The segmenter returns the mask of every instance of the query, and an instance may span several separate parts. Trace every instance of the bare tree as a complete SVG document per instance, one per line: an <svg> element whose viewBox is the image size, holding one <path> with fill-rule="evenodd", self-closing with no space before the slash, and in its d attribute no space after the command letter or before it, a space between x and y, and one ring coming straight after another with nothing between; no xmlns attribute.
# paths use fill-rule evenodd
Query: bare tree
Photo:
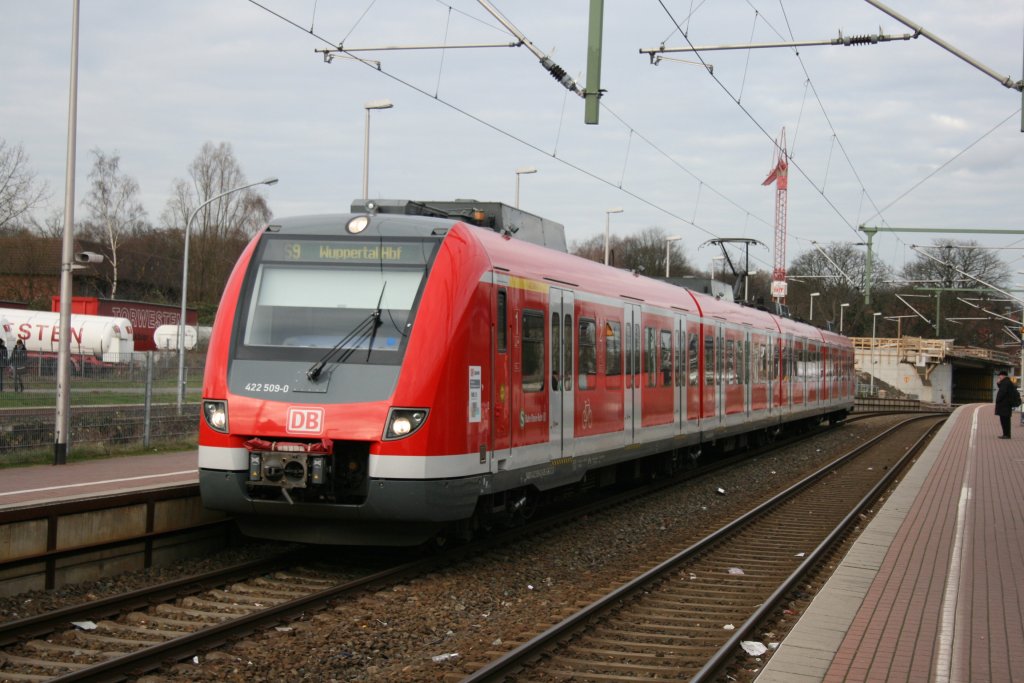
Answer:
<svg viewBox="0 0 1024 683"><path fill-rule="evenodd" d="M190 297L202 304L214 306L241 250L252 235L267 223L272 215L264 197L252 188L230 194L201 208L191 226L189 262ZM229 143L206 142L189 167L189 180L176 179L163 216L165 226L184 230L189 218L203 203L220 194L248 183Z"/></svg>
<svg viewBox="0 0 1024 683"><path fill-rule="evenodd" d="M814 247L799 254L792 260L786 272L790 285L786 303L798 317L809 316L811 294L815 293L815 322L820 323L828 321L837 326L841 315L844 319L844 332L849 334L854 330L860 331L864 313L869 319L873 310L863 304L865 285L867 277L867 255L865 250L853 244L834 242ZM875 259L872 269L872 293L877 305L884 301L886 293L891 290L892 270L888 265ZM840 310L843 303L848 304L845 311Z"/></svg>
<svg viewBox="0 0 1024 683"><path fill-rule="evenodd" d="M83 233L105 244L104 252L111 264L110 289L110 298L117 298L119 249L126 238L144 227L146 213L138 198L139 186L135 179L122 173L119 167L120 159L118 154L107 155L97 148L91 151L95 158L93 167L89 174L91 187L82 204L89 210L89 218L83 225Z"/></svg>
<svg viewBox="0 0 1024 683"><path fill-rule="evenodd" d="M45 183L37 180L35 174L29 166L29 158L20 144L11 147L4 139L0 138L0 233L22 226L26 221L28 214L40 205L48 197L49 192Z"/></svg>
<svg viewBox="0 0 1024 683"><path fill-rule="evenodd" d="M934 246L921 248L917 259L904 267L902 273L905 279L928 282L931 286L955 289L962 288L977 288L1006 282L1010 275L1008 266L999 258L997 253L978 247L976 241L934 240Z"/></svg>
<svg viewBox="0 0 1024 683"><path fill-rule="evenodd" d="M912 320L909 328L911 334L936 334L944 338L953 337L959 344L992 347L1001 339L1005 321L996 315L1005 307L1005 296L989 287L994 286L1005 289L1010 281L1010 269L997 253L979 247L975 241L959 241L948 239L934 240L933 246L920 248L917 259L905 265L901 273L917 289L927 293L935 299L920 308L931 318L928 322Z"/></svg>
<svg viewBox="0 0 1024 683"><path fill-rule="evenodd" d="M667 252L671 259L670 272L678 277L692 273L692 268L681 246L682 242L672 241L666 249L666 232L660 227L650 227L636 234L623 237L611 236L609 242L610 264L641 272L647 276L656 277L662 276L665 271L665 259ZM573 242L570 252L578 256L600 262L604 261L604 235L597 235L581 242Z"/></svg>

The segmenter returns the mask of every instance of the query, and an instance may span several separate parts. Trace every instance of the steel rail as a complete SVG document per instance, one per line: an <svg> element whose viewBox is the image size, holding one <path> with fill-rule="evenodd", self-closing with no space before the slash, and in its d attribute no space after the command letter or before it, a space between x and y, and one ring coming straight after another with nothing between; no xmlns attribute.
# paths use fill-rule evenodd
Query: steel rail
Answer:
<svg viewBox="0 0 1024 683"><path fill-rule="evenodd" d="M462 679L461 683L487 683L504 680L522 667L524 663L600 614L626 600L642 590L679 564L743 527L753 520L821 479L911 422L926 419L937 419L932 413L914 416L890 428L820 469L673 556L628 582L521 645ZM740 635L746 635L756 622L748 620L730 641L739 642ZM902 468L890 468L885 478L889 479ZM845 524L861 510L858 504L858 509L843 519ZM901 458L900 463L905 462L911 450ZM800 566L811 566L806 560ZM736 648L733 644L729 652Z"/></svg>

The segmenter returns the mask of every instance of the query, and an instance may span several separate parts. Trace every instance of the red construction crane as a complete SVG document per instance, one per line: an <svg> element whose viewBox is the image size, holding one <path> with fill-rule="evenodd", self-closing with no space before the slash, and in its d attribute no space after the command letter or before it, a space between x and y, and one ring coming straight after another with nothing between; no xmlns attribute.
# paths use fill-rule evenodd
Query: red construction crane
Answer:
<svg viewBox="0 0 1024 683"><path fill-rule="evenodd" d="M779 138L776 142L772 169L762 185L776 184L774 263L772 275L771 292L772 297L780 303L784 303L787 293L786 270L787 200L788 180L788 159L786 147L785 128L783 127Z"/></svg>

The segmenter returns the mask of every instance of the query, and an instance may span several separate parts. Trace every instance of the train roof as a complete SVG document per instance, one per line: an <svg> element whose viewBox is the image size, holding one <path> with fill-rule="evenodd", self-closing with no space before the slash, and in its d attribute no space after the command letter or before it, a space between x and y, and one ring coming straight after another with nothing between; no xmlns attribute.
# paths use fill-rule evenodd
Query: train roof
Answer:
<svg viewBox="0 0 1024 683"><path fill-rule="evenodd" d="M508 235L517 239L567 253L567 247L563 225L501 202L491 202L472 199L439 200L375 199L371 200L353 200L351 207L352 213L392 214L453 219Z"/></svg>
<svg viewBox="0 0 1024 683"><path fill-rule="evenodd" d="M411 202L404 200L381 200L385 205L377 205L366 234L416 237L441 236L460 226L474 235L494 268L546 281L554 286L562 285L621 299L723 320L767 331L777 331L838 341L842 337L811 325L775 315L762 309L744 305L630 271L605 265L546 246L544 239L530 240L507 228L508 224L497 218L497 214L488 214L482 207L513 209L502 204L461 200L450 202ZM354 202L353 209L364 209L351 214L330 214L293 217L274 221L267 231L287 233L294 231L308 234L345 235L345 226L355 217L369 213L363 202ZM454 210L451 215L439 210L446 206L475 208L485 212L484 225L476 225ZM517 220L533 215L520 211ZM487 215L496 216L494 220L486 219Z"/></svg>

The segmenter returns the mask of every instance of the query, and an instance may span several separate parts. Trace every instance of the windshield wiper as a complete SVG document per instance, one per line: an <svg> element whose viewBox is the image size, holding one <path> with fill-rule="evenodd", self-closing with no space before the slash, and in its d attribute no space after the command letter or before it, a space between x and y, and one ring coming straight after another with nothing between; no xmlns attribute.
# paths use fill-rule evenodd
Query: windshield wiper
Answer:
<svg viewBox="0 0 1024 683"><path fill-rule="evenodd" d="M382 324L381 319L382 312L381 309L382 301L387 282L385 281L378 299L378 303L376 308L372 315L373 321L373 327L368 344L367 355L367 360L368 362L372 351L373 343L375 339L377 328Z"/></svg>
<svg viewBox="0 0 1024 683"><path fill-rule="evenodd" d="M339 357L338 362L344 363L364 340L370 338L367 360L371 351L377 328L381 325L381 318L382 312L381 307L384 290L383 286L378 302L377 308L362 320L358 324L352 331L340 340L306 371L306 377L311 381L317 381L324 368L334 354L347 345L353 345L345 349Z"/></svg>

